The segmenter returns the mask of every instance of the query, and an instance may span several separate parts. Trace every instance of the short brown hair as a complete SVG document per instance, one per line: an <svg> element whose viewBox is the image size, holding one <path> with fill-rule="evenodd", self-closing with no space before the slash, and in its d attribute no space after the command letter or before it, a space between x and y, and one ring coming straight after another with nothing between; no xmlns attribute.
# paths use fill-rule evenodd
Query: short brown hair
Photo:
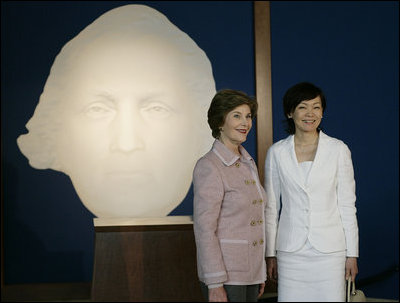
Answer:
<svg viewBox="0 0 400 303"><path fill-rule="evenodd" d="M220 127L225 123L225 119L228 113L240 105L247 104L250 108L252 119L256 116L258 105L256 99L247 95L247 94L241 91L230 89L224 89L218 91L212 100L210 107L208 111L208 123L212 131L212 135L215 139L220 137Z"/></svg>

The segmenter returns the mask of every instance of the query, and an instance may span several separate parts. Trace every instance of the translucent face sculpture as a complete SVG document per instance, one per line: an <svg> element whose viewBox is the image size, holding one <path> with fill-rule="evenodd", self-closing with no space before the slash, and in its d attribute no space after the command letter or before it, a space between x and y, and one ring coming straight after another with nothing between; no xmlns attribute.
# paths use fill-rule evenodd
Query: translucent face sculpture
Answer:
<svg viewBox="0 0 400 303"><path fill-rule="evenodd" d="M210 63L205 54L189 37L170 22L166 17L155 10L143 5L127 5L112 10L101 16L65 45L56 58L34 114L27 124L28 133L19 137L17 141L19 148L28 159L31 166L40 169L48 168L64 172L69 176L83 204L97 217L160 217L168 215L185 197L191 184L193 168L198 158L211 148L212 140L207 122L207 111L211 100L215 93L215 86Z"/></svg>

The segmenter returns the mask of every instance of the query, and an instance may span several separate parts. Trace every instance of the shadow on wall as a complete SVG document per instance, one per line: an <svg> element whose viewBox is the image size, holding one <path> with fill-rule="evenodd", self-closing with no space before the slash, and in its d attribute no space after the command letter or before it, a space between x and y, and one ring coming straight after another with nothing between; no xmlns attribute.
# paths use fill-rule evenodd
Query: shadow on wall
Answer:
<svg viewBox="0 0 400 303"><path fill-rule="evenodd" d="M8 203L4 206L4 210L7 215L3 217L3 221L4 226L12 226L13 230L13 234L4 233L4 246L8 248L4 252L4 259L7 260L3 268L8 283L13 283L13 281L18 281L18 283L30 283L31 277L26 276L25 272L36 272L43 276L50 276L55 277L55 281L79 281L83 275L84 253L79 251L67 251L57 252L51 251L51 247L47 247L38 235L34 232L33 228L23 223L16 214L20 213L18 203ZM14 165L5 161L3 165L4 172L7 176L7 180L12 186L6 194L9 201L19 201L16 197L18 193L17 189L19 181ZM35 262L27 262L22 266L13 266L13 264L20 264L21 260L29 259L29 251L35 251ZM43 283L48 281L41 281L39 276L38 282ZM22 241L24 250L20 250ZM58 261L63 259L63 263ZM71 265L76 265L72 269Z"/></svg>

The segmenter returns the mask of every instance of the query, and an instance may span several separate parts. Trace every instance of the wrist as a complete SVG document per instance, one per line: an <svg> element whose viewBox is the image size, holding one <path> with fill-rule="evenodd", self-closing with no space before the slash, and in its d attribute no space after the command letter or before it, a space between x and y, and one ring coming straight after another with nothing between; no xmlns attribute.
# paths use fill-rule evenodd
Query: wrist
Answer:
<svg viewBox="0 0 400 303"><path fill-rule="evenodd" d="M208 289L212 289L216 288L223 287L223 283L218 283L216 284L210 284L206 287L208 287Z"/></svg>

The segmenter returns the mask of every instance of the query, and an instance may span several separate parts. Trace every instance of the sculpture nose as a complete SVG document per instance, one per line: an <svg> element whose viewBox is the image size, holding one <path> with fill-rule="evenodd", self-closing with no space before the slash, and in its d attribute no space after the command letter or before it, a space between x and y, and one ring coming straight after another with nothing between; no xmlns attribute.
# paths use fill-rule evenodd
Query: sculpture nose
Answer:
<svg viewBox="0 0 400 303"><path fill-rule="evenodd" d="M135 150L144 149L144 143L143 136L142 132L145 131L141 128L140 117L129 110L124 110L119 112L115 119L113 123L113 134L114 134L111 146L111 150L115 151L130 152Z"/></svg>

